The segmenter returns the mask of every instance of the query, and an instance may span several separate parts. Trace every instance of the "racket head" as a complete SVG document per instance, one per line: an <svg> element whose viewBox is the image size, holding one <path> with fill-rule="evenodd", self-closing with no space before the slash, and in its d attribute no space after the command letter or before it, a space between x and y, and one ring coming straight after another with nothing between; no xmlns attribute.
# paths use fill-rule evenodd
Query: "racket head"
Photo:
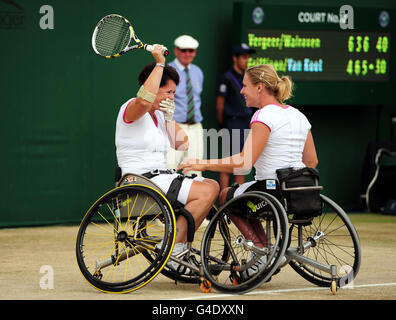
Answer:
<svg viewBox="0 0 396 320"><path fill-rule="evenodd" d="M111 14L102 18L95 27L92 37L92 47L97 54L106 58L115 58L126 52L133 38L136 42L136 37L131 23L125 18L117 14ZM137 48L140 44L136 44Z"/></svg>

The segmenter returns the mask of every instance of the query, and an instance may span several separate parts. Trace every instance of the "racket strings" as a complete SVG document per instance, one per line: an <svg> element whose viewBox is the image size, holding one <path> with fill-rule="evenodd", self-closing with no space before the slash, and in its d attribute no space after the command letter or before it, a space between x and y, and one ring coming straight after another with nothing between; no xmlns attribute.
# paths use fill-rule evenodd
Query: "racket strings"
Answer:
<svg viewBox="0 0 396 320"><path fill-rule="evenodd" d="M121 52L122 50L126 48L129 43L130 39L130 33L129 24L125 22L122 18L116 17L111 17L105 21L98 29L95 41L95 46L99 53L105 56L111 56Z"/></svg>

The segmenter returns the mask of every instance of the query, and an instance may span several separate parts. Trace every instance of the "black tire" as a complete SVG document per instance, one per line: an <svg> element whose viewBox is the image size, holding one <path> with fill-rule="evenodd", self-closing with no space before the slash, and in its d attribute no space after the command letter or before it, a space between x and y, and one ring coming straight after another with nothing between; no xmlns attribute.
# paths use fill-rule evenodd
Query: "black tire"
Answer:
<svg viewBox="0 0 396 320"><path fill-rule="evenodd" d="M206 229L202 240L201 255L201 260L205 278L210 281L215 289L224 292L241 294L252 290L271 277L278 267L280 258L284 255L288 241L288 222L286 214L281 204L273 197L263 192L247 192L231 200L221 207L217 213L213 218ZM265 235L268 239L268 251L267 258L269 262L263 270L250 277L245 277L243 274L244 263L252 263L252 251L247 249L242 245L244 238L241 233L232 220L232 215L237 215L262 226L266 231ZM222 256L224 249L224 245L228 247L229 254L225 257ZM249 202L255 206L254 213L248 208ZM257 209L265 203L265 212Z"/></svg>
<svg viewBox="0 0 396 320"><path fill-rule="evenodd" d="M150 187L142 185L127 185L113 189L98 199L90 208L82 221L78 232L76 244L76 256L78 265L85 279L95 288L107 292L124 293L136 290L148 284L162 269L168 260L175 241L176 227L173 210L166 198L158 191ZM150 262L142 254L148 252L153 258Z"/></svg>
<svg viewBox="0 0 396 320"><path fill-rule="evenodd" d="M326 265L337 265L337 276L336 281L338 288L351 283L356 276L359 270L361 261L361 250L359 237L351 221L348 216L340 206L326 196L321 195L323 206L322 215L314 218L311 224L304 226L299 226L291 223L289 239L291 247L297 247L299 242L298 235L298 228L302 228L302 236L301 243L314 238L318 231L323 232L324 236L317 241L315 246L311 247L304 252L304 256L320 262ZM316 285L324 287L330 287L333 279L329 274L307 264L300 263L294 260L290 260L290 265L297 273L307 280Z"/></svg>

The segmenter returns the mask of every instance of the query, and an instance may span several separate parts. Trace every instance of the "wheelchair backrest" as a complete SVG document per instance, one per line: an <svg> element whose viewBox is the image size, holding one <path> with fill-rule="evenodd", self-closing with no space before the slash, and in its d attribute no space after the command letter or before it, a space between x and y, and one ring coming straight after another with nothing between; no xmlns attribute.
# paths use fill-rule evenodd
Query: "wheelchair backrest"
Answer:
<svg viewBox="0 0 396 320"><path fill-rule="evenodd" d="M130 173L125 173L121 178L116 184L116 187L124 185L133 184L139 184L143 185L148 186L158 191L162 194L165 195L161 188L158 186L151 180L141 175Z"/></svg>
<svg viewBox="0 0 396 320"><path fill-rule="evenodd" d="M293 214L293 219L308 219L320 215L322 211L322 203L320 193L323 187L319 185L319 172L313 168L302 168L298 169L292 168L287 168L283 169L279 169L276 171L280 184L282 195L285 201L285 208L288 214Z"/></svg>

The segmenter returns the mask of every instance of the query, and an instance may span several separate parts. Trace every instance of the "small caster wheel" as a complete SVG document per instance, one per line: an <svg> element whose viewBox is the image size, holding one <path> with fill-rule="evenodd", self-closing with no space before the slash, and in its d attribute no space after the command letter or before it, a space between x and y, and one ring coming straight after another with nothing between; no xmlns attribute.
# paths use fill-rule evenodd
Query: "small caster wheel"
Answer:
<svg viewBox="0 0 396 320"><path fill-rule="evenodd" d="M335 280L334 279L331 283L331 291L333 295L335 295L337 291L337 285Z"/></svg>
<svg viewBox="0 0 396 320"><path fill-rule="evenodd" d="M211 282L205 279L201 279L200 282L200 286L201 292L206 293L210 293L212 289L212 285Z"/></svg>

